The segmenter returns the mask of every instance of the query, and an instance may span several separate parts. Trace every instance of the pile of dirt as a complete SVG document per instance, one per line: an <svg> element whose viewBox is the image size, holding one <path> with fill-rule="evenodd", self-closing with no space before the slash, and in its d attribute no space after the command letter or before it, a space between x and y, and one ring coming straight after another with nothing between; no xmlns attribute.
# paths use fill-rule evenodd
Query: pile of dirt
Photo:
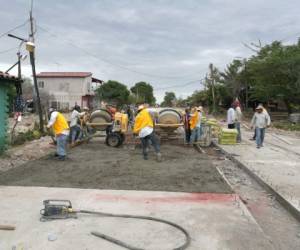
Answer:
<svg viewBox="0 0 300 250"><path fill-rule="evenodd" d="M88 144L85 144L73 149L69 153L69 159L63 162L55 160L54 157L49 155L38 160L31 161L21 166L5 172L0 175L0 185L44 186L55 187L88 188L101 189L134 190L146 190L169 191L194 192L231 193L230 189L219 174L213 164L212 157L206 154L200 154L193 148L170 145L162 145L163 161L159 163L155 161L155 157L154 152L150 152L148 161L142 159L141 149L138 148L134 150L127 147L117 148L106 147L101 141L94 140Z"/></svg>
<svg viewBox="0 0 300 250"><path fill-rule="evenodd" d="M8 170L14 168L18 167L26 163L26 162L35 160L40 158L46 155L50 152L55 150L54 146L50 144L52 142L51 138L47 136L48 137L41 137L40 139L32 141L26 142L25 144L8 149L0 158L0 173Z"/></svg>

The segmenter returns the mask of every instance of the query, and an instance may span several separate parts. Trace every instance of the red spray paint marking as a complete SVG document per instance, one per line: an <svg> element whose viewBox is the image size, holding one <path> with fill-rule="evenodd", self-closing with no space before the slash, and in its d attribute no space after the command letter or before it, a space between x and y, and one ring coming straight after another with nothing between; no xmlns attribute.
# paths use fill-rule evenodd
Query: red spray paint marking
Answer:
<svg viewBox="0 0 300 250"><path fill-rule="evenodd" d="M153 197L131 196L130 194L126 195L102 194L96 194L94 199L109 202L115 201L121 202L119 201L142 203L185 203L190 202L188 203L211 202L230 202L239 200L239 196L235 194L229 194L207 193L188 193L186 194L178 194L177 196L171 195L163 197L156 197L158 196Z"/></svg>

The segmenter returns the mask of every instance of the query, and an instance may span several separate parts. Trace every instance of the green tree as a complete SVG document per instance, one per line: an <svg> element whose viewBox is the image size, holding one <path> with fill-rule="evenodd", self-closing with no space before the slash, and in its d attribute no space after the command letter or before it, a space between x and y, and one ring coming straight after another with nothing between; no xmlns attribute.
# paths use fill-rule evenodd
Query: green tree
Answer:
<svg viewBox="0 0 300 250"><path fill-rule="evenodd" d="M233 62L228 65L224 71L220 73L221 79L220 81L224 84L224 86L228 88L229 93L233 99L234 98L239 97L241 93L244 88L243 84L242 73L244 69L244 64L242 61L238 60L233 60Z"/></svg>
<svg viewBox="0 0 300 250"><path fill-rule="evenodd" d="M216 86L219 82L220 78L219 70L211 63L209 65L209 72L205 79L205 85L207 88L209 92L208 94L212 97L209 100L209 105L212 112L213 113L215 113L217 110L217 105Z"/></svg>
<svg viewBox="0 0 300 250"><path fill-rule="evenodd" d="M197 106L201 105L204 106L208 105L209 95L209 91L207 90L202 90L198 91L194 91L192 95L187 98L187 102L188 102L190 106Z"/></svg>
<svg viewBox="0 0 300 250"><path fill-rule="evenodd" d="M34 88L31 78L25 77L23 78L22 89L22 95L25 100L33 99Z"/></svg>
<svg viewBox="0 0 300 250"><path fill-rule="evenodd" d="M153 88L151 85L151 84L144 82L138 82L130 89L132 93L133 93L135 97L136 103L144 103L155 104L156 99L155 98L153 92Z"/></svg>
<svg viewBox="0 0 300 250"><path fill-rule="evenodd" d="M111 102L115 103L119 106L123 105L128 103L130 93L128 89L127 90L127 86L117 81L109 80L109 81L105 83L96 89L96 92L100 100L103 100L107 102Z"/></svg>
<svg viewBox="0 0 300 250"><path fill-rule="evenodd" d="M8 90L8 94L7 92L8 98L9 110L11 113L14 109L14 103L16 96L16 90L15 85L11 84L10 83Z"/></svg>
<svg viewBox="0 0 300 250"><path fill-rule="evenodd" d="M174 92L165 92L164 100L161 104L161 106L166 107L170 107L174 106L174 105L176 101L176 96Z"/></svg>
<svg viewBox="0 0 300 250"><path fill-rule="evenodd" d="M295 45L289 45L285 46L281 44L281 42L276 41L271 44L264 46L257 54L249 59L247 66L250 75L251 83L250 94L251 99L263 102L267 102L271 100L282 100L286 105L289 113L294 111L294 108L300 105L300 41Z"/></svg>

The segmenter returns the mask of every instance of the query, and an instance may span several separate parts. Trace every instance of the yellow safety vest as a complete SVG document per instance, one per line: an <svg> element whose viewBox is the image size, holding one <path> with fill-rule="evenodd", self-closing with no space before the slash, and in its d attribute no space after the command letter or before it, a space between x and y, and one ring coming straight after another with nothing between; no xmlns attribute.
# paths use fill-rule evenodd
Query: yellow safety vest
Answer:
<svg viewBox="0 0 300 250"><path fill-rule="evenodd" d="M65 118L62 114L58 112L55 123L53 124L53 128L55 135L59 135L60 134L65 130L69 130L69 126Z"/></svg>
<svg viewBox="0 0 300 250"><path fill-rule="evenodd" d="M139 133L141 129L145 128L146 127L152 127L153 129L153 121L151 116L147 109L143 109L136 117L134 126L133 131L135 133Z"/></svg>

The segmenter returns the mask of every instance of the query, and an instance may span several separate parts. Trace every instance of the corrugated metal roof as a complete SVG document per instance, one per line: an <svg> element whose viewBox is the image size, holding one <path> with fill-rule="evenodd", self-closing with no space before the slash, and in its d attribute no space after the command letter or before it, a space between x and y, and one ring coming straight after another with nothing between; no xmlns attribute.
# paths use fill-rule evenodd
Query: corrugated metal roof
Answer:
<svg viewBox="0 0 300 250"><path fill-rule="evenodd" d="M65 77L78 78L82 78L91 76L93 74L90 72L42 72L38 74L37 73L37 77L41 78L45 77L49 78L53 77L54 78Z"/></svg>
<svg viewBox="0 0 300 250"><path fill-rule="evenodd" d="M0 80L6 80L15 82L20 81L18 78L19 77L14 76L4 72L0 71Z"/></svg>

